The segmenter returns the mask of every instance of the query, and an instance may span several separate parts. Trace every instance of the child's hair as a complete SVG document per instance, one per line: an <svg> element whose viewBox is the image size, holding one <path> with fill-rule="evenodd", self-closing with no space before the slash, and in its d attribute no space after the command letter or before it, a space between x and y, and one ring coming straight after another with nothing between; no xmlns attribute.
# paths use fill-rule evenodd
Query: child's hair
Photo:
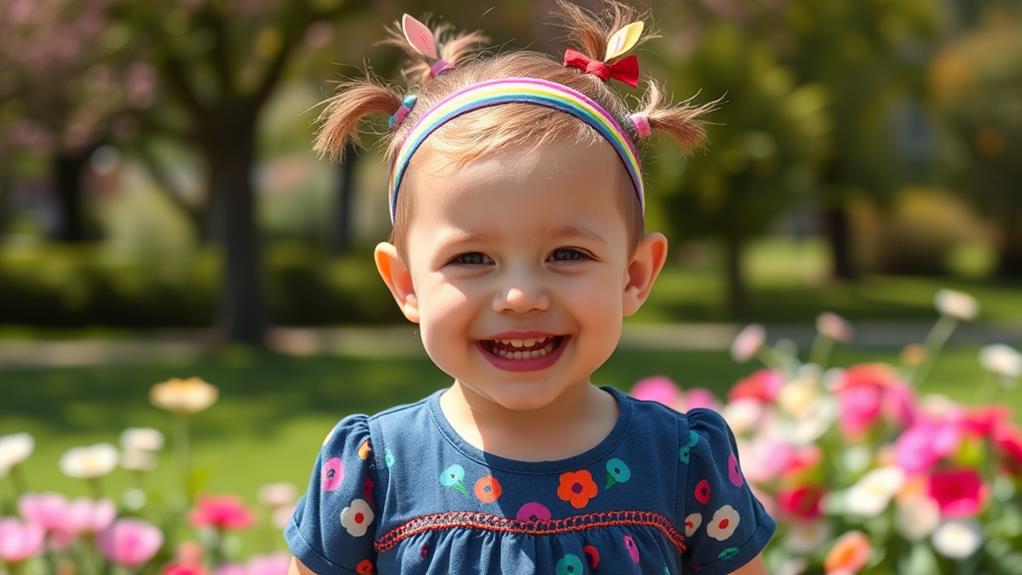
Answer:
<svg viewBox="0 0 1022 575"><path fill-rule="evenodd" d="M479 32L451 33L449 24L436 28L440 57L455 66L435 76L427 59L408 43L397 26L387 31L391 37L381 43L400 45L413 60L402 71L418 101L406 119L381 140L387 141L386 160L392 163L405 136L419 114L455 90L487 80L517 76L545 79L576 89L602 106L622 125L628 125L629 110L620 95L597 76L565 65L546 54L524 50L484 57L473 49L489 40ZM484 113L469 113L453 119L433 133L424 144L433 153L441 154L460 166L508 147L557 141L594 143L603 138L591 125L556 110L526 103L513 102L487 108ZM314 149L322 156L340 159L348 142L361 144L358 131L360 119L371 114L393 115L402 105L402 95L367 74L366 78L340 82L338 94L328 99L319 120L321 126ZM605 0L611 9L598 18L565 0L557 0L575 49L596 60L602 60L611 35L637 18L634 9L615 0ZM699 145L706 135L698 119L715 107L716 102L693 107L686 102L674 105L663 102L663 89L650 79L639 110L647 116L650 128L666 132L687 152ZM628 254L633 254L644 232L643 213L634 191L625 188L619 197L628 232ZM406 262L406 234L414 206L414 193L399 193L390 240ZM648 33L639 40L639 44L654 36Z"/></svg>

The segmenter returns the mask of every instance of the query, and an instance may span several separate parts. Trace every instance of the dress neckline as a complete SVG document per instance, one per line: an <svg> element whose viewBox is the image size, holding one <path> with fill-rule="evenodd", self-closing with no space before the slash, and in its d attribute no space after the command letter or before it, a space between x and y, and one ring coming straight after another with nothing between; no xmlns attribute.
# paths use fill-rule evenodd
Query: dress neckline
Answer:
<svg viewBox="0 0 1022 575"><path fill-rule="evenodd" d="M445 416L439 403L439 398L448 388L441 388L429 396L427 403L432 422L448 442L463 455L489 468L524 474L550 474L576 470L587 466L604 458L611 453L626 435L631 424L633 404L630 397L618 389L608 385L602 385L598 388L609 392L616 400L619 410L618 418L609 434L595 446L581 453L560 460L532 461L525 461L508 458L484 451L467 442L453 427Z"/></svg>

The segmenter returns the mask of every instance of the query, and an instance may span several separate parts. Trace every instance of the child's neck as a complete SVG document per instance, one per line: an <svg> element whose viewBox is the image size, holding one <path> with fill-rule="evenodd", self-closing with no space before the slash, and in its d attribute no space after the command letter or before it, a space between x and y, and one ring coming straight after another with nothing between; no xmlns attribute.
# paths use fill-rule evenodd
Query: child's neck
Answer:
<svg viewBox="0 0 1022 575"><path fill-rule="evenodd" d="M540 409L527 411L510 410L476 394L456 381L440 398L441 408L449 423L466 442L490 454L522 461L541 461L565 459L584 452L596 446L611 433L620 414L616 400L611 394L588 383L570 388L552 403Z"/></svg>

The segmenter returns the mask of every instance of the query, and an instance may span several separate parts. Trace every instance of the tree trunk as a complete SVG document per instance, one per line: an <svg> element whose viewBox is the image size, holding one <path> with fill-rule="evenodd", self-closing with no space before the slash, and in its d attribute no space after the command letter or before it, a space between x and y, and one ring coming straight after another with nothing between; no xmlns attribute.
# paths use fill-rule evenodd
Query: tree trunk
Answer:
<svg viewBox="0 0 1022 575"><path fill-rule="evenodd" d="M265 346L265 332L268 321L265 310L260 237L256 225L255 192L250 174L255 160L254 118L247 118L242 114L224 115L218 117L218 125L209 132L203 148L207 163L209 190L216 222L214 235L223 248L223 279L217 319L227 341L252 344L261 347Z"/></svg>
<svg viewBox="0 0 1022 575"><path fill-rule="evenodd" d="M832 278L854 282L861 278L853 260L851 245L851 233L848 213L844 205L839 202L825 208L823 216L825 221L825 227L832 260Z"/></svg>
<svg viewBox="0 0 1022 575"><path fill-rule="evenodd" d="M724 258L727 287L729 312L734 317L746 310L746 288L741 268L742 246L742 239L737 233L729 232L724 235Z"/></svg>
<svg viewBox="0 0 1022 575"><path fill-rule="evenodd" d="M353 218L352 209L355 192L355 174L357 163L359 157L355 147L349 144L344 152L343 160L338 169L338 187L335 195L333 223L329 230L329 240L332 251L338 254L348 253L352 242L353 232Z"/></svg>
<svg viewBox="0 0 1022 575"><path fill-rule="evenodd" d="M54 190L59 212L59 221L56 237L57 241L68 243L80 243L86 240L83 199L82 172L89 155L88 151L75 153L63 151L58 151L53 158L52 163Z"/></svg>

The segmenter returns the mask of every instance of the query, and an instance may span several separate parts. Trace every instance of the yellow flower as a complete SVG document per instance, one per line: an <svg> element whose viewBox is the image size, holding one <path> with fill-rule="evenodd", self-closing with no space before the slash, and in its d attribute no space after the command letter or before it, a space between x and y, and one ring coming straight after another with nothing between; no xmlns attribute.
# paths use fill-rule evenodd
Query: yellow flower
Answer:
<svg viewBox="0 0 1022 575"><path fill-rule="evenodd" d="M218 399L218 391L216 387L197 377L192 377L186 379L174 378L164 382L153 385L150 390L149 397L151 403L158 408L186 415L196 413L210 407Z"/></svg>

